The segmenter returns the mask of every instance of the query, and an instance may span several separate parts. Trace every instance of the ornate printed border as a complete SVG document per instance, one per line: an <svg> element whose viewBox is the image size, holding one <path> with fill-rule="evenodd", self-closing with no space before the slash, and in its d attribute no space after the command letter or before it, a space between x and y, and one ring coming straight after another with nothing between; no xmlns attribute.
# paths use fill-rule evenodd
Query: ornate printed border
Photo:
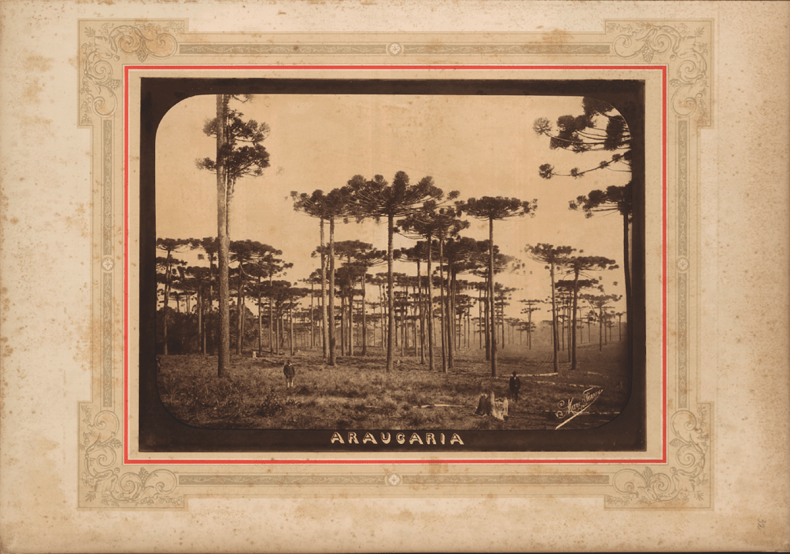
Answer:
<svg viewBox="0 0 790 554"><path fill-rule="evenodd" d="M606 508L712 508L711 455L712 443L711 404L697 402L694 383L699 370L694 363L696 277L691 269L696 258L696 181L692 169L696 160L698 129L711 125L711 21L608 21L600 34L549 36L545 35L493 36L487 44L468 36L454 35L429 43L424 36L399 35L397 42L373 36L363 41L330 39L317 43L321 36L258 39L234 34L232 42L223 42L229 35L207 36L187 33L187 21L84 20L79 23L80 59L78 125L95 129L93 173L100 176L93 203L96 226L95 259L97 305L94 313L101 332L94 364L95 382L100 384L89 402L80 404L80 508L185 508L188 495L225 494L236 486L248 495L321 494L335 487L359 487L357 494L480 494L482 489L499 494L542 494L548 491L602 497ZM379 63L432 63L467 63L478 60L562 64L616 64L628 59L669 68L670 122L676 138L673 170L669 172L669 188L674 192L675 256L676 375L670 395L678 409L669 419L668 463L641 467L576 467L572 473L559 473L555 467L508 468L486 473L425 473L380 468L377 473L263 473L245 468L243 473L206 471L206 467L132 468L122 463L120 379L117 333L122 326L117 295L123 284L118 255L122 245L119 141L114 139L123 126L121 80L124 64L173 62L202 65L211 60L270 62L275 59L306 58L312 63L323 56L327 60L375 60Z"/></svg>

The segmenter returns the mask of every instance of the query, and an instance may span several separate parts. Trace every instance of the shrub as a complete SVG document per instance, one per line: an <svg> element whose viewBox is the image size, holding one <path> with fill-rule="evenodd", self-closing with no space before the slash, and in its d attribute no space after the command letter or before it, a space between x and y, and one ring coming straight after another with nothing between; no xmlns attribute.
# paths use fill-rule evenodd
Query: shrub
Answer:
<svg viewBox="0 0 790 554"><path fill-rule="evenodd" d="M260 416L266 417L270 417L279 413L284 409L283 403L279 396L270 389L262 399L260 399L258 407L255 413Z"/></svg>

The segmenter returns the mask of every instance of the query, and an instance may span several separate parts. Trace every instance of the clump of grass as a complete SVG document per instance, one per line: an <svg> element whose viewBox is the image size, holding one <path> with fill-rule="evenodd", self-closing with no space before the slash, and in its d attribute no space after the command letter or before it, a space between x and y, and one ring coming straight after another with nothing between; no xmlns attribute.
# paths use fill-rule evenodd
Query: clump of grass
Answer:
<svg viewBox="0 0 790 554"><path fill-rule="evenodd" d="M409 412L409 414L407 417L407 421L408 425L414 428L418 429L422 428L427 419L424 410L414 410Z"/></svg>
<svg viewBox="0 0 790 554"><path fill-rule="evenodd" d="M416 406L420 406L428 403L422 393L411 391L406 396L406 401L411 404Z"/></svg>
<svg viewBox="0 0 790 554"><path fill-rule="evenodd" d="M397 412L398 405L388 394L381 399L379 403L379 411L383 414L389 416Z"/></svg>

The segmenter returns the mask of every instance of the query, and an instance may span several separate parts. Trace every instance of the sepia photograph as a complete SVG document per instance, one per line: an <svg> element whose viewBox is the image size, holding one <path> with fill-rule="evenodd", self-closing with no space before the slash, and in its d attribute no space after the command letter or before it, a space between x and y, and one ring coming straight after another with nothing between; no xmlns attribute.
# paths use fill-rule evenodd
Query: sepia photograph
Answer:
<svg viewBox="0 0 790 554"><path fill-rule="evenodd" d="M590 439L620 417L619 426L639 427L643 419L644 328L635 324L645 303L633 275L642 276L635 189L642 187L641 82L248 82L222 94L195 94L152 112L158 124L142 125L141 372L155 380L156 396L141 397L141 413L157 402L173 420L194 430L322 430L316 447L437 447L523 448L528 434L507 431L574 431ZM176 84L143 81L150 98L177 98ZM546 435L526 448L551 448L555 440ZM146 128L155 128L155 146L146 145Z"/></svg>

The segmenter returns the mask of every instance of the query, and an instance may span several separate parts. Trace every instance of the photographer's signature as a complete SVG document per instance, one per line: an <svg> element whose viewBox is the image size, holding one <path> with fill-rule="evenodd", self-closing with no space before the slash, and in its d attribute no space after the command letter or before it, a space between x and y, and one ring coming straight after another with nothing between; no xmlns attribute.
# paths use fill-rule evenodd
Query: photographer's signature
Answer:
<svg viewBox="0 0 790 554"><path fill-rule="evenodd" d="M590 387L583 392L580 400L573 397L567 400L562 400L558 402L558 411L554 413L558 419L567 418L554 429L557 430L589 408L600 396L603 392L603 388L595 387Z"/></svg>

